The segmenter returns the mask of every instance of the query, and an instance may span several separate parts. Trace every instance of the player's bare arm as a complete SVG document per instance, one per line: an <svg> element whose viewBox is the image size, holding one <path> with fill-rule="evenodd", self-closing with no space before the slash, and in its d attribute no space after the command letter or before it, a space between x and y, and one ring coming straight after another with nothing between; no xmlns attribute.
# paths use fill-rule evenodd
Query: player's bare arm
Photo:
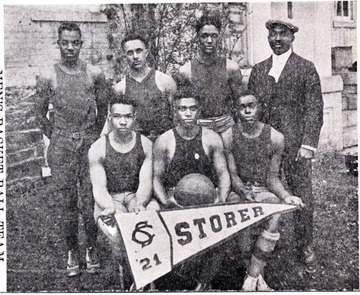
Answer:
<svg viewBox="0 0 360 295"><path fill-rule="evenodd" d="M126 86L126 78L124 78L113 87L114 91L118 94L125 94Z"/></svg>
<svg viewBox="0 0 360 295"><path fill-rule="evenodd" d="M231 180L231 188L237 195L242 196L252 201L254 201L248 191L247 191L245 186L238 174L235 162L235 159L232 150L233 142L232 131L232 127L221 133L221 134L224 145L225 154L227 161L229 171Z"/></svg>
<svg viewBox="0 0 360 295"><path fill-rule="evenodd" d="M180 81L182 80L191 80L191 61L189 61L184 64L184 65L179 68L178 73L178 79L179 77Z"/></svg>
<svg viewBox="0 0 360 295"><path fill-rule="evenodd" d="M269 172L267 178L267 186L270 191L280 198L283 202L293 204L301 205L302 201L301 199L288 193L285 189L282 183L279 178L281 160L284 149L284 136L279 132L273 128L271 128L271 140L273 152L270 163Z"/></svg>
<svg viewBox="0 0 360 295"><path fill-rule="evenodd" d="M112 198L107 189L107 182L106 173L103 164L105 157L105 152L106 148L105 137L102 137L93 144L89 150L89 154L90 176L93 188L93 193L95 201L99 207L103 210L101 215L109 215L115 213L115 207Z"/></svg>
<svg viewBox="0 0 360 295"><path fill-rule="evenodd" d="M153 180L154 191L156 196L158 200L163 206L167 208L172 206L181 207L175 200L173 195L168 195L164 187L163 182L167 166L173 155L175 151L175 138L171 129L160 136L155 142L153 148L153 169L154 173Z"/></svg>
<svg viewBox="0 0 360 295"><path fill-rule="evenodd" d="M227 59L226 65L228 82L233 93L233 97L239 97L243 89L242 77L241 70L238 64L230 59Z"/></svg>
<svg viewBox="0 0 360 295"><path fill-rule="evenodd" d="M93 85L96 98L97 110L97 114L96 129L99 135L105 124L107 116L107 97L105 89L107 89L107 83L105 77L105 75L100 68L89 64L87 66L87 74L92 85Z"/></svg>
<svg viewBox="0 0 360 295"><path fill-rule="evenodd" d="M43 134L50 138L52 133L52 127L51 123L47 117L47 113L49 108L49 98L53 95L56 84L55 74L50 71L44 72L42 74L36 77L36 91L37 95L35 97L35 108L37 115L38 122Z"/></svg>
<svg viewBox="0 0 360 295"><path fill-rule="evenodd" d="M226 202L226 200L230 192L231 182L226 160L224 152L224 148L222 140L220 136L215 132L209 129L203 128L204 132L203 133L203 146L206 147L206 144L209 144L209 153L212 157L212 161L216 172L218 177L218 198L214 203L222 203Z"/></svg>
<svg viewBox="0 0 360 295"><path fill-rule="evenodd" d="M173 101L173 96L175 93L177 89L177 88L176 84L173 78L169 75L163 73L159 71L156 71L155 79L157 85L161 91L163 93L167 94L167 97L170 105L172 105Z"/></svg>
<svg viewBox="0 0 360 295"><path fill-rule="evenodd" d="M145 154L145 158L140 170L139 177L139 184L138 189L136 193L136 197L137 203L135 208L135 212L144 211L146 206L150 200L152 193L153 171L152 167L153 163L152 145L152 141L145 137L146 136L141 136L141 140L143 148Z"/></svg>

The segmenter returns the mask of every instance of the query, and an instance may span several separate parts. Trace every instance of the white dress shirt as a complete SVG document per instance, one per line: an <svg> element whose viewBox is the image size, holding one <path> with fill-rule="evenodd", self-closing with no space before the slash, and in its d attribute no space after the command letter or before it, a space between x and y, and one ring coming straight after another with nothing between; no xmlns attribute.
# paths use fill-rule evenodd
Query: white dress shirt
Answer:
<svg viewBox="0 0 360 295"><path fill-rule="evenodd" d="M277 83L282 72L285 66L285 65L289 58L292 52L292 51L290 48L288 51L280 55L273 54L272 57L272 67L269 72L268 75L273 76L276 82Z"/></svg>

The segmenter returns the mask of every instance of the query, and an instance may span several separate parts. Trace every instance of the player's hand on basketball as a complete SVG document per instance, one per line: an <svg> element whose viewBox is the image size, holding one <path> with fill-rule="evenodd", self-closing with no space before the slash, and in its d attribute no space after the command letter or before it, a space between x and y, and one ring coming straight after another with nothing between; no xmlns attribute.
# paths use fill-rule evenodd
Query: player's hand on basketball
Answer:
<svg viewBox="0 0 360 295"><path fill-rule="evenodd" d="M289 196L285 198L284 201L286 204L301 205L299 206L303 207L305 206L301 198L294 196Z"/></svg>

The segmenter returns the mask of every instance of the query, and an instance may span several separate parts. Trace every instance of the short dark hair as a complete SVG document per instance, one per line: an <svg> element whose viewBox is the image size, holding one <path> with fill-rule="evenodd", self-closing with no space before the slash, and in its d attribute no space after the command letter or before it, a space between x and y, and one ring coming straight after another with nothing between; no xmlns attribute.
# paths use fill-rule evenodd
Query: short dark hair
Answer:
<svg viewBox="0 0 360 295"><path fill-rule="evenodd" d="M244 90L244 92L243 90L237 98L235 102L236 107L237 106L241 97L250 96L251 96L255 97L258 102L259 100L257 96L253 91L249 90Z"/></svg>
<svg viewBox="0 0 360 295"><path fill-rule="evenodd" d="M126 42L134 40L139 40L144 43L145 47L148 48L149 43L147 38L144 36L137 33L133 33L126 35L121 42L121 46L123 50Z"/></svg>
<svg viewBox="0 0 360 295"><path fill-rule="evenodd" d="M200 99L198 94L197 93L196 88L191 82L188 82L180 84L178 90L175 92L174 97L174 101L177 101L183 98L193 98L197 100L199 104L200 101L198 100Z"/></svg>
<svg viewBox="0 0 360 295"><path fill-rule="evenodd" d="M63 31L67 30L68 31L78 31L81 38L81 30L79 26L79 25L74 22L64 22L59 26L58 31L58 37L59 39Z"/></svg>
<svg viewBox="0 0 360 295"><path fill-rule="evenodd" d="M198 20L195 25L195 29L197 33L206 25L212 25L214 26L220 31L222 25L219 14L218 13L210 12L205 12Z"/></svg>
<svg viewBox="0 0 360 295"><path fill-rule="evenodd" d="M119 104L132 105L135 111L138 106L138 103L132 98L120 93L116 93L115 91L110 91L110 97L109 102L110 110L111 112L111 107L115 104Z"/></svg>

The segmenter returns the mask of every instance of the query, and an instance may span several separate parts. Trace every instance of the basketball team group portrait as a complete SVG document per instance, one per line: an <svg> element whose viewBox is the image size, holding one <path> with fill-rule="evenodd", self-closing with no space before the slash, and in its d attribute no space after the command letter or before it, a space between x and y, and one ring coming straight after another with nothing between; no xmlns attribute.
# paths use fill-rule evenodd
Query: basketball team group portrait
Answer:
<svg viewBox="0 0 360 295"><path fill-rule="evenodd" d="M6 290L10 292L200 292L223 291L250 292L286 291L359 291L357 133L357 1L242 2L117 4L65 5L3 5L4 34L6 147Z"/></svg>

